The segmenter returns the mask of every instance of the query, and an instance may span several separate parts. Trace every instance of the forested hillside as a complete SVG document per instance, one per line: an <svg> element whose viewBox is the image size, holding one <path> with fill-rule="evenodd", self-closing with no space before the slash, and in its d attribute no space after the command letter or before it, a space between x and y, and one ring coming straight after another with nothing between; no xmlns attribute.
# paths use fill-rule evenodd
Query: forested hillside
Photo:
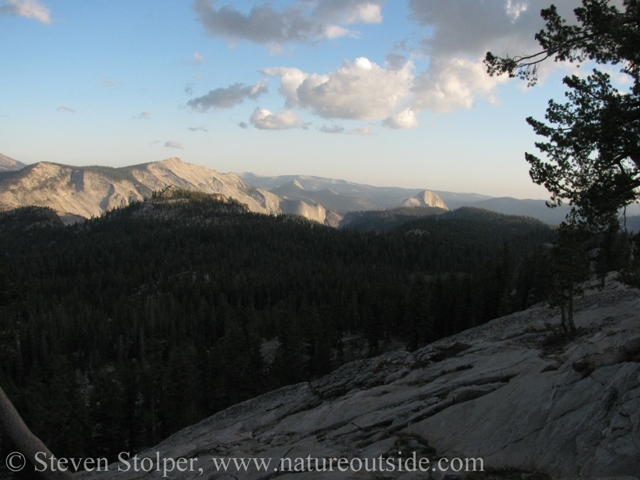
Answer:
<svg viewBox="0 0 640 480"><path fill-rule="evenodd" d="M0 289L13 292L0 317L0 382L35 433L59 456L108 456L153 445L172 433L230 405L281 386L324 375L349 359L343 340L347 334L361 335L369 356L382 351L391 339L403 341L409 350L528 305L544 296L543 254L535 246L554 240L554 231L536 221L470 210L415 220L384 233L362 233L352 230L337 230L291 216L271 216L249 213L243 205L223 197L176 191L167 198L161 196L114 211L81 224L62 226L50 209L26 208L0 214ZM260 350L265 341L277 339L275 355L265 359Z"/></svg>

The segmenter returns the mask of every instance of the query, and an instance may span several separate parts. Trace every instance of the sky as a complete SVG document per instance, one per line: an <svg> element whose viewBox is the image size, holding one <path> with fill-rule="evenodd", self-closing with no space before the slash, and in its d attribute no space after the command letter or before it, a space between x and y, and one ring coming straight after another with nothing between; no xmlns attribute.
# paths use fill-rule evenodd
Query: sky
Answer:
<svg viewBox="0 0 640 480"><path fill-rule="evenodd" d="M28 164L44 161L73 165L127 166L175 157L222 172L250 172L268 176L298 174L337 178L359 183L525 198L549 198L545 189L531 182L524 152L536 153L536 137L525 121L527 116L542 119L549 98L563 99L562 78L571 67L551 62L541 66L541 82L529 89L521 80L488 76L482 63L485 53L517 55L539 51L533 35L544 26L539 14L550 0L275 0L271 1L191 0L0 0L0 153ZM580 0L561 0L558 10L570 19Z"/></svg>

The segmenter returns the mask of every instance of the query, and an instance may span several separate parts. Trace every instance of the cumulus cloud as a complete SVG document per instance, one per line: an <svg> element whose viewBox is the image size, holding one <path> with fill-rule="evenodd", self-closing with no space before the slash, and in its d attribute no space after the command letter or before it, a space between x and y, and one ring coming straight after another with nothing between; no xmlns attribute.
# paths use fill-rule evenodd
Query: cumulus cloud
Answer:
<svg viewBox="0 0 640 480"><path fill-rule="evenodd" d="M412 89L415 95L411 108L417 111L427 109L435 113L448 113L459 108L473 108L477 97L492 100L495 88L498 84L506 81L508 77L491 77L487 74L484 66L480 60L473 60L452 57L454 58L433 58L429 69L418 76L415 81Z"/></svg>
<svg viewBox="0 0 640 480"><path fill-rule="evenodd" d="M385 126L394 129L410 129L419 127L418 114L425 110L435 113L447 113L460 108L473 108L478 97L495 102L494 93L497 85L506 81L505 77L489 77L480 58L472 59L454 56L431 56L428 69L415 75L413 62L401 54L388 54L384 68L363 57L351 61L346 59L335 71L326 74L310 73L292 67L277 67L262 69L261 74L280 78L279 93L284 97L286 109L303 109L325 119L343 119L369 121L378 120ZM329 133L332 129L322 126L321 131Z"/></svg>
<svg viewBox="0 0 640 480"><path fill-rule="evenodd" d="M268 86L264 83L260 82L253 86L246 86L242 83L237 83L225 88L218 88L203 96L191 100L186 104L193 108L204 112L212 108L222 109L229 108L241 103L246 99L256 99L261 95L268 92Z"/></svg>
<svg viewBox="0 0 640 480"><path fill-rule="evenodd" d="M147 111L143 111L145 112L141 112L139 115L132 117L136 119L146 120L150 120L151 118L151 112Z"/></svg>
<svg viewBox="0 0 640 480"><path fill-rule="evenodd" d="M195 0L193 7L208 36L222 38L232 43L244 40L265 45L281 45L292 42L308 43L325 38L334 38L356 34L344 26L356 23L378 23L382 21L381 7L386 0L319 0L312 2L305 0L295 0L292 5L279 10L266 3L254 6L247 12L240 11L230 5L216 6L216 0Z"/></svg>
<svg viewBox="0 0 640 480"><path fill-rule="evenodd" d="M412 88L415 95L411 104L412 112L418 112L425 109L435 113L447 113L459 108L472 108L479 97L494 103L494 90L506 77L493 78L488 76L482 61L487 51L502 56L534 53L540 50L534 35L543 28L544 23L540 16L540 10L548 7L548 0L495 0L488 2L470 2L466 0L409 0L410 20L425 28L425 36L421 43L422 53L429 56L429 67L418 75ZM574 20L573 9L581 4L581 0L566 0L557 4L561 15L570 21ZM553 62L546 62L541 65L539 75L542 80L559 65ZM385 121L386 125L396 129L397 122L391 117ZM388 57L387 62L391 65L395 59Z"/></svg>
<svg viewBox="0 0 640 480"><path fill-rule="evenodd" d="M204 132L208 132L207 128L204 126L198 126L196 127L188 127L188 130L195 132L201 131Z"/></svg>
<svg viewBox="0 0 640 480"><path fill-rule="evenodd" d="M286 105L290 108L296 107L306 109L324 118L335 118L369 120L386 118L410 92L413 76L413 63L407 62L399 70L390 70L382 67L361 56L352 62L347 60L336 71L329 74L309 74L293 68L270 68L262 70L265 75L279 76L281 81L280 93L286 98Z"/></svg>
<svg viewBox="0 0 640 480"><path fill-rule="evenodd" d="M72 113L75 113L76 111L76 110L70 107L66 106L61 106L57 108L57 111Z"/></svg>
<svg viewBox="0 0 640 480"><path fill-rule="evenodd" d="M37 0L5 0L0 6L0 15L11 15L34 19L46 24L51 24L50 10L40 2Z"/></svg>
<svg viewBox="0 0 640 480"><path fill-rule="evenodd" d="M164 145L165 148L169 148L182 149L184 148L181 142L177 141L166 141Z"/></svg>
<svg viewBox="0 0 640 480"><path fill-rule="evenodd" d="M290 67L274 67L261 70L264 75L279 78L280 83L278 91L284 99L285 110L274 114L257 108L252 116L251 123L258 128L280 129L305 125L292 111L303 110L325 119L360 120L368 124L363 128L346 131L329 123L317 129L324 133L370 134L373 120L391 129L410 129L419 127L419 114L424 111L440 114L463 108L473 108L479 99L495 103L497 86L507 77L489 77L482 61L488 49L498 55L516 55L536 52L539 48L533 36L544 26L539 11L548 6L548 0L500 0L470 2L466 0L409 0L410 19L423 29L423 38L411 56L400 55L401 50L407 51L409 40L400 40L394 53L387 55L384 65L379 65L364 57L344 61L335 71L313 73ZM194 7L209 35L235 42L243 40L278 47L289 42L313 42L323 38L334 38L355 34L348 27L356 23L375 23L381 21L383 0L292 0L289 7L275 7L270 3L263 3L241 11L234 6L220 6L213 0L195 0ZM229 108L259 94L258 85L249 88L243 84L236 84L224 89L218 89L188 103L195 109ZM560 13L571 22L573 18L573 9L581 4L581 0L567 0L559 6ZM421 56L428 57L428 66L422 71L416 71L414 59ZM541 78L559 66L553 62L546 62L540 69Z"/></svg>
<svg viewBox="0 0 640 480"><path fill-rule="evenodd" d="M302 119L290 110L285 110L273 113L265 109L256 108L250 117L250 121L256 128L266 130L281 130L295 128L305 128L306 126Z"/></svg>
<svg viewBox="0 0 640 480"><path fill-rule="evenodd" d="M420 125L416 117L415 111L409 108L408 108L396 114L389 116L384 120L383 124L393 129L409 129L416 128Z"/></svg>

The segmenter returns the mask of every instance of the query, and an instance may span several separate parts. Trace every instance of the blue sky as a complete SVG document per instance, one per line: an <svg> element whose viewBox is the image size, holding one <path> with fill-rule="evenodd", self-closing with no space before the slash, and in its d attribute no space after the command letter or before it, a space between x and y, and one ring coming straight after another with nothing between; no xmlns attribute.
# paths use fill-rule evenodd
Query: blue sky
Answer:
<svg viewBox="0 0 640 480"><path fill-rule="evenodd" d="M490 78L480 62L486 52L518 54L537 51L533 35L543 26L538 13L548 3L542 0L299 0L258 1L198 0L0 0L0 152L25 163L48 161L72 165L122 166L161 160L173 156L223 172L251 172L264 175L302 174L338 178L371 185L412 187L522 198L547 198L546 190L530 182L524 151L535 152L535 137L524 119L529 115L542 119L548 98L562 98L560 81L567 68L549 62L541 71L543 82L528 90L520 81ZM578 0L563 0L560 11L570 12Z"/></svg>

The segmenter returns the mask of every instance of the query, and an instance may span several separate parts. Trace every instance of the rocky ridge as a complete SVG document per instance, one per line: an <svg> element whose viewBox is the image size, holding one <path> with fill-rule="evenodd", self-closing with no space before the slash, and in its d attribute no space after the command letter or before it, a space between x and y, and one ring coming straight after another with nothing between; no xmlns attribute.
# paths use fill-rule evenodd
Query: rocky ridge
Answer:
<svg viewBox="0 0 640 480"><path fill-rule="evenodd" d="M281 198L265 190L250 186L233 174L223 174L205 167L185 163L178 158L171 158L163 161L123 168L93 167L75 167L43 162L29 166L0 178L0 208L9 209L30 205L52 208L68 221L99 216L105 212L148 197L155 191L159 191L171 186L178 188L222 195L233 198L246 205L253 212L269 214L283 213L280 207Z"/></svg>
<svg viewBox="0 0 640 480"><path fill-rule="evenodd" d="M315 458L408 458L415 452L417 458L482 458L485 472L468 478L480 479L611 478L630 480L638 477L640 463L640 292L611 280L603 290L592 289L576 301L576 322L580 330L579 337L569 342L554 334L553 326L559 323L559 312L543 305L501 318L434 343L414 352L396 351L375 358L353 362L316 381L286 387L232 407L175 434L157 446L139 454L138 458L198 459L195 472L170 473L164 478L251 479L284 478L334 479L341 478L455 479L463 475L430 468L428 472L303 471L293 472L274 471L283 459ZM270 471L236 471L232 466L227 473L216 470L212 457L271 458ZM113 479L163 478L163 471L118 472L115 463L108 472L83 474L82 478Z"/></svg>

